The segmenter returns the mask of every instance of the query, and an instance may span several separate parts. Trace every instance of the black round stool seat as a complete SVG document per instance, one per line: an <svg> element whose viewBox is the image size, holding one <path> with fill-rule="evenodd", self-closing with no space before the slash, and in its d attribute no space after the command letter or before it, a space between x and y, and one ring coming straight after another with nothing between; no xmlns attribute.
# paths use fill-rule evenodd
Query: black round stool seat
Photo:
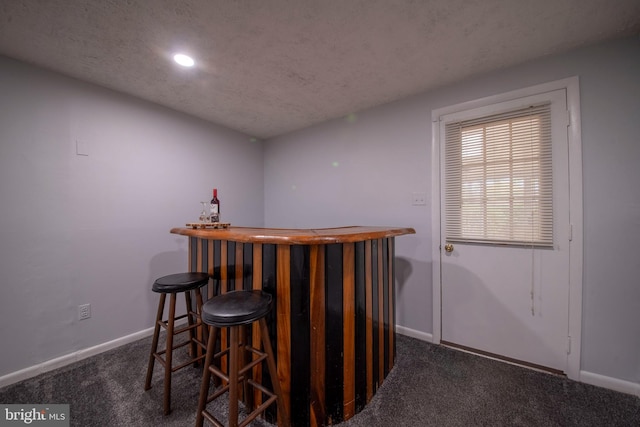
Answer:
<svg viewBox="0 0 640 427"><path fill-rule="evenodd" d="M168 275L157 279L153 284L152 289L154 292L163 293L172 293L188 291L199 288L207 284L210 276L206 273L198 272L189 272L187 273L180 273Z"/></svg>
<svg viewBox="0 0 640 427"><path fill-rule="evenodd" d="M258 320L268 314L271 308L272 302L272 296L265 292L258 290L247 291L242 290L240 291L232 291L216 296L209 300L203 305L202 312L202 320L207 324L218 327L225 327L249 324Z"/></svg>

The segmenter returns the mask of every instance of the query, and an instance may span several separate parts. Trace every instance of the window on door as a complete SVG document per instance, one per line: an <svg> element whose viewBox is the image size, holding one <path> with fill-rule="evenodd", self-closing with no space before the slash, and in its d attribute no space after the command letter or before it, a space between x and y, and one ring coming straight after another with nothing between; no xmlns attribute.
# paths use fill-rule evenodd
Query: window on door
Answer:
<svg viewBox="0 0 640 427"><path fill-rule="evenodd" d="M495 243L511 245L553 246L553 219L551 121L550 103L445 124L445 162L446 194L445 207L447 240L460 242Z"/></svg>

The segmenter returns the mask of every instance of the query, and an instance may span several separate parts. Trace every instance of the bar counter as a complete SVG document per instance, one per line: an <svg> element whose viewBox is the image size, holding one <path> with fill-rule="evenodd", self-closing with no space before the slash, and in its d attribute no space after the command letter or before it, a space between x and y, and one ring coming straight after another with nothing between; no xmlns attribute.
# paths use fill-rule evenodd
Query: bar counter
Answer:
<svg viewBox="0 0 640 427"><path fill-rule="evenodd" d="M275 309L267 318L285 403L293 426L325 426L347 420L363 409L377 391L394 365L396 351L395 336L395 301L394 270L395 237L416 232L411 228L353 226L327 229L288 229L233 227L218 229L173 228L170 233L187 236L189 240L189 271L207 271L219 284L220 292L238 289L263 289L275 298ZM257 367L253 375L270 386L266 365ZM265 415L268 421L277 422L275 406ZM257 344L260 339L258 328L253 328L250 339ZM263 400L257 391L253 396L254 406ZM207 297L213 297L215 287L210 284ZM224 331L222 335L223 348L228 344Z"/></svg>

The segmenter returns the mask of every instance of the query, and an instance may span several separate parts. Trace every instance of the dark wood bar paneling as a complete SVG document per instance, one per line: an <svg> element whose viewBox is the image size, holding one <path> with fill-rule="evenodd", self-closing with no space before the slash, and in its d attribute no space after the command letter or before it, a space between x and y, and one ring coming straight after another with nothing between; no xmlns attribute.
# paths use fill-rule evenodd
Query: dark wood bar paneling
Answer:
<svg viewBox="0 0 640 427"><path fill-rule="evenodd" d="M252 280L253 273L252 269L253 261L253 250L254 244L248 243L243 243L244 263L243 261L245 267L250 266L248 270L252 274L244 274L243 279L243 289L248 290L253 289L253 278Z"/></svg>
<svg viewBox="0 0 640 427"><path fill-rule="evenodd" d="M389 267L388 269L389 295L389 308L390 312L389 319L389 327L393 329L389 335L390 344L389 349L391 356L389 360L388 371L392 369L396 354L396 332L395 303L395 285L394 281L395 279L394 275L395 269L395 239L388 239L388 259L387 263Z"/></svg>
<svg viewBox="0 0 640 427"><path fill-rule="evenodd" d="M277 245L277 268L276 272L277 280L277 301L276 305L277 317L277 330L276 334L278 342L278 348L276 352L278 374L281 385L281 390L285 397L284 405L288 412L292 415L291 408L291 337L290 288L290 273L291 275L290 259L291 245Z"/></svg>
<svg viewBox="0 0 640 427"><path fill-rule="evenodd" d="M236 263L235 261L236 257L236 253L235 249L236 247L236 243L231 241L227 241L225 246L226 248L226 277L225 281L226 285L224 291L230 291L235 290L235 283L236 279L235 274L235 269Z"/></svg>
<svg viewBox="0 0 640 427"><path fill-rule="evenodd" d="M189 245L188 256L188 265L190 271L198 271L197 262L198 255L197 248L197 243L199 239L190 237L188 247Z"/></svg>
<svg viewBox="0 0 640 427"><path fill-rule="evenodd" d="M291 337L292 347L290 372L296 374L291 376L291 407L298 408L292 413L291 422L295 425L308 425L310 417L310 388L311 368L309 363L311 347L310 342L310 288L309 261L310 247L302 245L291 245L291 252L290 298Z"/></svg>
<svg viewBox="0 0 640 427"><path fill-rule="evenodd" d="M221 293L224 293L228 291L228 277L227 273L230 266L228 258L228 241L220 241L220 264L219 268L220 274L220 283L219 288ZM230 336L227 328L223 328L220 332L221 352L228 348ZM228 356L225 355L220 358L221 370L226 374L228 374Z"/></svg>
<svg viewBox="0 0 640 427"><path fill-rule="evenodd" d="M355 316L356 312L355 307L355 243L345 243L343 246L343 263L342 276L343 300L342 302L343 320L343 415L344 419L350 419L355 413L355 374L356 370L355 355Z"/></svg>
<svg viewBox="0 0 640 427"><path fill-rule="evenodd" d="M396 353L395 335L394 236L413 233L413 229L391 229L379 227L348 227L326 230L294 230L248 229L233 227L229 230L208 230L174 229L172 233L189 236L188 266L191 271L206 271L217 279L222 293L237 289L261 289L274 296L274 309L267 317L270 338L276 357L278 377L293 426L327 426L347 420L362 410L371 399L393 367ZM263 362L252 370L253 377L271 388L271 380ZM248 330L250 340L257 346L260 342L260 328L252 328ZM275 422L279 419L275 405L271 405L265 416L267 421ZM263 402L264 397L258 390L246 399L255 406ZM223 330L221 344L223 349L228 346L227 334ZM215 280L206 292L209 298L215 294ZM226 359L221 366L226 372Z"/></svg>
<svg viewBox="0 0 640 427"><path fill-rule="evenodd" d="M262 247L263 258L262 263L262 269L263 279L262 283L264 291L270 293L274 298L274 307L277 307L277 302L278 298L277 293L276 273L277 263L277 253L275 244L264 244ZM274 354L278 354L277 326L278 316L277 309L272 309L267 318L267 323L272 347ZM262 366L262 373L266 387L272 389L271 379L265 362ZM272 405L267 412L267 420L273 423L277 421L275 405ZM259 264L255 264L254 269L259 268Z"/></svg>
<svg viewBox="0 0 640 427"><path fill-rule="evenodd" d="M257 266L261 266L262 260L262 244L256 243L252 245L252 256L251 260L252 272L252 289L258 290L262 289L262 268L254 268ZM252 330L252 346L255 348L261 348L261 335L260 328L254 327ZM262 364L257 364L252 371L254 381L255 380L259 383L263 383L262 372ZM253 401L258 403L263 402L262 392L258 389L254 387L254 392Z"/></svg>
<svg viewBox="0 0 640 427"><path fill-rule="evenodd" d="M356 413L362 410L367 402L367 341L366 337L367 331L366 291L365 251L365 242L357 242L355 245L355 270L354 274L355 290L355 377L355 411Z"/></svg>
<svg viewBox="0 0 640 427"><path fill-rule="evenodd" d="M378 388L382 385L385 377L384 372L384 351L385 347L384 344L385 340L384 331L384 327L386 320L384 316L384 298L385 296L383 288L383 263L384 261L382 243L382 239L377 239L377 276L378 282L377 286L378 296L377 300L378 304L378 327L377 331L378 335L378 362L377 366L378 370Z"/></svg>
<svg viewBox="0 0 640 427"><path fill-rule="evenodd" d="M374 364L373 359L373 351L368 350L374 348L373 339L373 286L372 263L372 240L365 241L365 289L366 311L366 330L365 334L366 342L366 394L366 401L369 402L374 394L374 383L373 368Z"/></svg>
<svg viewBox="0 0 640 427"><path fill-rule="evenodd" d="M324 283L326 305L325 314L325 382L326 424L333 424L343 419L344 384L343 375L343 353L344 349L343 330L343 307L342 272L343 264L341 244L330 244L325 247L326 252L325 285Z"/></svg>
<svg viewBox="0 0 640 427"><path fill-rule="evenodd" d="M383 352L384 356L384 363L383 368L384 370L383 377L386 377L389 371L389 364L393 365L392 360L390 360L389 346L392 341L389 332L390 307L388 295L389 295L389 285L388 274L389 270L388 257L388 239L382 239L382 255L384 260L382 263L382 274L383 282L382 287L383 291L383 295L382 299L383 303L383 315L384 321L383 326L384 348Z"/></svg>
<svg viewBox="0 0 640 427"><path fill-rule="evenodd" d="M203 260L204 256L200 256L196 258L196 271L200 271L201 272L205 271L205 267L203 265ZM203 253L203 241L206 246L206 242L201 239L197 239L196 245L196 249L197 253Z"/></svg>
<svg viewBox="0 0 640 427"><path fill-rule="evenodd" d="M325 425L326 421L325 386L325 378L326 372L325 363L325 312L326 308L325 301L325 245L311 245L310 250L309 270L310 282L310 371L311 375L310 406L310 425L315 427Z"/></svg>
<svg viewBox="0 0 640 427"><path fill-rule="evenodd" d="M371 311L372 323L372 344L371 348L372 358L372 393L375 394L380 384L379 373L379 363L380 358L379 345L380 338L379 329L379 306L378 302L379 298L378 286L379 288L378 261L378 240L376 239L371 241L372 252L371 253L371 261L372 265L371 270L371 276L372 284L371 288L372 300L372 307Z"/></svg>

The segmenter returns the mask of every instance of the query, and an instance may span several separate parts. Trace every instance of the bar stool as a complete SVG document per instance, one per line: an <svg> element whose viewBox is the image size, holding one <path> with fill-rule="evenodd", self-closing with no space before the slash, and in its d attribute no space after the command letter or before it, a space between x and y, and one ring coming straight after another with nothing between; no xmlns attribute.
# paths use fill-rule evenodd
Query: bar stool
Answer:
<svg viewBox="0 0 640 427"><path fill-rule="evenodd" d="M203 301L200 288L208 283L209 277L207 273L191 272L168 275L158 278L152 286L152 291L160 293L160 299L158 307L152 344L149 359L144 390L150 390L155 359L164 367L163 415L170 414L171 386L171 374L176 371L192 363L196 366L200 360L205 358L204 351L206 347L204 342L196 336L196 328L202 327L201 312ZM173 367L173 350L190 344L189 360ZM177 293L185 293L186 313L182 315L176 316L176 297ZM158 344L161 327L166 329L166 347L158 352ZM189 332L189 339L174 346L173 337L180 334ZM170 294L170 300L169 311L167 320L163 320L164 308L167 294ZM186 317L188 325L175 329L175 322ZM195 293L196 299L196 310L192 309L191 292Z"/></svg>
<svg viewBox="0 0 640 427"><path fill-rule="evenodd" d="M202 427L205 418L216 426L222 426L222 423L206 410L206 405L226 392L229 391L229 406L228 427L246 426L276 400L278 412L283 426L289 426L289 419L283 400L265 317L272 308L272 296L260 290L251 291L232 291L213 297L204 304L202 310L202 321L209 326L208 341L196 421L196 427ZM239 383L244 385L245 397L248 393L247 384L259 390L268 398L238 424ZM250 378L251 369L266 359L272 384L272 391ZM264 352L245 343L244 326L258 322ZM215 354L218 328L230 328L230 344L228 348ZM209 386L212 373L227 383L209 397ZM229 366L227 377L212 361L228 354ZM245 352L250 352L258 357L243 366L239 365L240 360L246 361Z"/></svg>

